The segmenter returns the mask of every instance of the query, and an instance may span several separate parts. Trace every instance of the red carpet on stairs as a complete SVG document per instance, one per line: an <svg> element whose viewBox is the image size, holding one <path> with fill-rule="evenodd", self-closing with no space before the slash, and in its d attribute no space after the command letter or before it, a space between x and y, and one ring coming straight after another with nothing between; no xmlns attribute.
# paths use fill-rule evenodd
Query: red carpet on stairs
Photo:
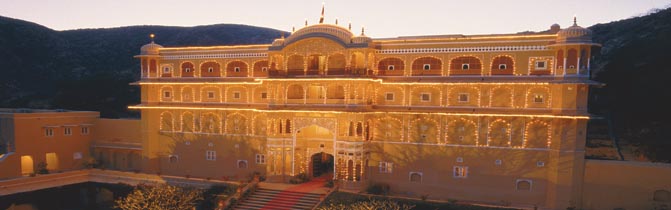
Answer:
<svg viewBox="0 0 671 210"><path fill-rule="evenodd" d="M277 196L267 203L262 209L273 209L273 203L279 202L283 203L292 204L296 203L301 199L290 195L290 192L301 192L308 193L320 188L324 186L328 176L321 176L323 177L314 178L310 181L293 187L288 188L281 192L277 194Z"/></svg>

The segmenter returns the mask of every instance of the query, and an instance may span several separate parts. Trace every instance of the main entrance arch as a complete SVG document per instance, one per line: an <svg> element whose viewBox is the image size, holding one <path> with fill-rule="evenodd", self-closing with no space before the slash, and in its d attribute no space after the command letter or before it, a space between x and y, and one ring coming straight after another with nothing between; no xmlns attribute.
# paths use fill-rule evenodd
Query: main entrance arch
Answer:
<svg viewBox="0 0 671 210"><path fill-rule="evenodd" d="M319 177L325 175L333 174L334 170L334 155L323 152L319 152L312 155L310 159L311 164L309 165L311 168L310 172L312 177Z"/></svg>
<svg viewBox="0 0 671 210"><path fill-rule="evenodd" d="M293 150L294 156L293 167L294 175L302 173L314 177L333 172L333 158L335 135L332 131L326 128L313 124L296 130L294 136L294 145Z"/></svg>

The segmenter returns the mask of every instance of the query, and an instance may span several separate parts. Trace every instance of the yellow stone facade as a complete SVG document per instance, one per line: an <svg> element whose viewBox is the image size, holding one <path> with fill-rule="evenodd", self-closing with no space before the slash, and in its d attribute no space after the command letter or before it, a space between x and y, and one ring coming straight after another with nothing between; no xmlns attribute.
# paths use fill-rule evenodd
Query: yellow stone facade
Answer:
<svg viewBox="0 0 671 210"><path fill-rule="evenodd" d="M591 41L591 32L574 24L565 30L554 24L547 32L498 35L458 35L422 36L374 39L341 26L321 23L302 28L267 45L192 47L163 47L153 42L142 47L140 56L142 79L134 84L141 87L142 103L129 108L141 110L143 172L221 179L242 179L255 172L266 175L269 181L284 182L301 173L313 176L329 173L345 188L362 188L371 183L387 183L395 193L441 199L473 200L564 209L570 206L580 206L584 168L584 153L589 85L598 84L589 80L589 65L592 49L599 46Z"/></svg>

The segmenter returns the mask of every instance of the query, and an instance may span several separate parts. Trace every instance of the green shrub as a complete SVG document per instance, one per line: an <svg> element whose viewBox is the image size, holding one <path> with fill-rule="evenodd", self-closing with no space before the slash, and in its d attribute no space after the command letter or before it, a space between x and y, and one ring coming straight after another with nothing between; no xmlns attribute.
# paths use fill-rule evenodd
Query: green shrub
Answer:
<svg viewBox="0 0 671 210"><path fill-rule="evenodd" d="M390 190L390 186L388 184L384 183L372 183L366 187L366 192L370 194L381 195L388 195Z"/></svg>
<svg viewBox="0 0 671 210"><path fill-rule="evenodd" d="M325 187L331 188L334 187L334 180L331 179L327 181L324 186Z"/></svg>
<svg viewBox="0 0 671 210"><path fill-rule="evenodd" d="M37 164L37 168L36 173L39 174L49 174L49 172L47 168L47 164L44 162L40 162Z"/></svg>
<svg viewBox="0 0 671 210"><path fill-rule="evenodd" d="M288 181L292 184L299 184L304 183L310 181L310 177L305 173L299 173Z"/></svg>

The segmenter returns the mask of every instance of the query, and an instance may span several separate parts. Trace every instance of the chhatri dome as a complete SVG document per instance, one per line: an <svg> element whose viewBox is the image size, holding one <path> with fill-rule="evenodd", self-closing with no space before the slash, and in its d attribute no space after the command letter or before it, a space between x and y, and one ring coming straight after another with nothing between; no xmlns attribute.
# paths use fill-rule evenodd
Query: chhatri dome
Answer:
<svg viewBox="0 0 671 210"><path fill-rule="evenodd" d="M273 41L272 46L275 47L282 47L302 39L312 37L324 37L339 42L344 45L357 44L364 44L372 42L372 38L365 35L363 27L361 35L355 35L351 30L351 23L348 28L338 25L338 19L335 20L335 24L330 24L324 23L324 6L322 6L321 15L318 24L308 25L307 19L304 27L297 30L293 29L289 37L282 37Z"/></svg>
<svg viewBox="0 0 671 210"><path fill-rule="evenodd" d="M559 31L558 34L557 39L557 43L591 43L592 39L592 31L590 30L577 25L577 20L574 16L574 24L570 27Z"/></svg>
<svg viewBox="0 0 671 210"><path fill-rule="evenodd" d="M159 45L154 42L154 39L155 35L150 33L151 43L144 45L141 48L141 55L158 55L159 53L159 49L164 47L160 45Z"/></svg>

